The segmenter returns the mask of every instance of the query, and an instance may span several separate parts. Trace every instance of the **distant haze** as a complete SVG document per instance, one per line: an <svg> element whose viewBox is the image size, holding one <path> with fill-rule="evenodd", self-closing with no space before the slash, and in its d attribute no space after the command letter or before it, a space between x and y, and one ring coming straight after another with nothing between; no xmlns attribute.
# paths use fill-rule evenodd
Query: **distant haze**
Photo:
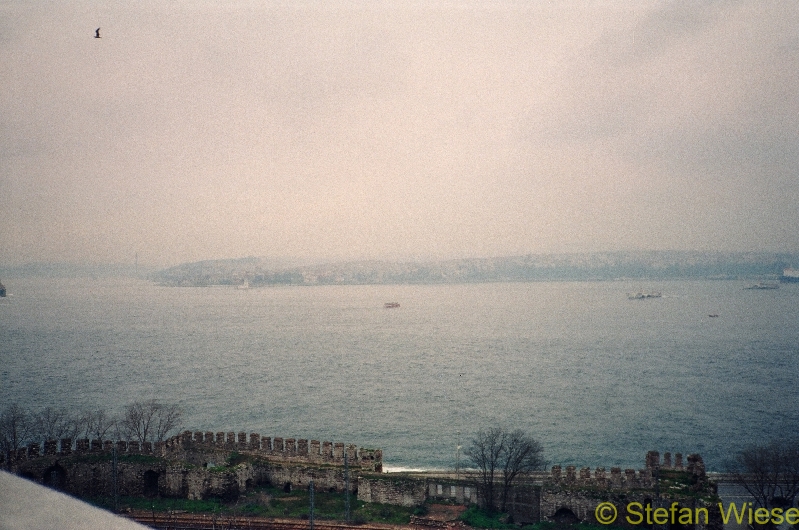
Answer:
<svg viewBox="0 0 799 530"><path fill-rule="evenodd" d="M105 1L47 2L0 0L0 264L46 261L170 264L196 260L256 256L320 259L426 259L642 249L798 252L799 236L799 3L793 1L675 2L658 1L290 2L137 2Z"/></svg>

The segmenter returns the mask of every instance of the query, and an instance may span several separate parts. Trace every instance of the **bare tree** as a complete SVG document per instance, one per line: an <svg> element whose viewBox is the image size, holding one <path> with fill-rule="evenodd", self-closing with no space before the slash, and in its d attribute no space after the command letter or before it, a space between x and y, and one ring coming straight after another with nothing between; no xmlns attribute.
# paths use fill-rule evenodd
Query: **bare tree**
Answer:
<svg viewBox="0 0 799 530"><path fill-rule="evenodd" d="M543 449L540 443L521 430L509 431L499 426L485 430L480 430L465 453L480 472L481 485L487 511L492 512L496 509L496 500L495 481L502 477L501 511L506 511L508 495L514 481L518 476L543 467Z"/></svg>
<svg viewBox="0 0 799 530"><path fill-rule="evenodd" d="M63 438L67 438L74 439L80 430L81 419L62 408L54 409L56 408L48 407L32 415L32 427L34 438L40 440L59 440Z"/></svg>
<svg viewBox="0 0 799 530"><path fill-rule="evenodd" d="M521 474L528 474L533 471L544 467L543 448L541 444L521 430L516 430L505 433L504 449L500 455L500 461L503 477L503 487L501 511L506 511L508 495L514 480Z"/></svg>
<svg viewBox="0 0 799 530"><path fill-rule="evenodd" d="M146 441L159 442L164 440L171 431L178 428L182 420L182 412L178 406L173 404L162 404L154 400L143 402L134 402L126 407L120 423L121 432L130 439L135 439L141 443Z"/></svg>
<svg viewBox="0 0 799 530"><path fill-rule="evenodd" d="M15 452L29 442L32 431L31 430L30 414L15 402L4 409L0 414L0 449L6 454Z"/></svg>
<svg viewBox="0 0 799 530"><path fill-rule="evenodd" d="M796 498L799 494L799 439L790 439L773 441L765 445L751 445L738 453L729 470L735 476L735 480L752 496L759 507L769 509L773 507L783 507L793 506Z"/></svg>
<svg viewBox="0 0 799 530"><path fill-rule="evenodd" d="M85 437L91 439L105 439L109 433L113 434L117 437L119 428L118 421L115 417L111 416L102 408L97 410L84 412L82 416L82 431Z"/></svg>
<svg viewBox="0 0 799 530"><path fill-rule="evenodd" d="M495 476L500 466L500 459L505 449L505 431L501 428L496 427L485 430L478 431L465 453L471 460L480 472L480 478L483 496L486 504L486 510L490 512L495 511L495 492L494 488Z"/></svg>

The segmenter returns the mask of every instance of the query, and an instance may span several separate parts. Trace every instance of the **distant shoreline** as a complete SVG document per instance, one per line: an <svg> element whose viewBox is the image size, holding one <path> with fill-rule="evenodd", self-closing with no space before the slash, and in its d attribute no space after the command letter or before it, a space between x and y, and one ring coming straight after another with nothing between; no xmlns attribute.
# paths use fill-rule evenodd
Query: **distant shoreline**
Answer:
<svg viewBox="0 0 799 530"><path fill-rule="evenodd" d="M198 286L221 285L254 287L270 285L368 285L447 284L553 281L645 281L702 279L713 280L778 280L784 269L799 261L799 254L775 253L715 253L662 251L658 252L620 252L528 255L505 257L422 262L359 261L309 265L290 268L273 268L268 261L257 258L206 261L183 264L156 272L150 278L161 285L176 286Z"/></svg>

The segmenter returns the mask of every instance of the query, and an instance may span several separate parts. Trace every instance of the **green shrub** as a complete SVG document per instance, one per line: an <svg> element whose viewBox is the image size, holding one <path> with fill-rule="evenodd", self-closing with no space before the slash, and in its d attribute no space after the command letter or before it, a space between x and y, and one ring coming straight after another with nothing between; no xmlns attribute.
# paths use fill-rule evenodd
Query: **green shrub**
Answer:
<svg viewBox="0 0 799 530"><path fill-rule="evenodd" d="M474 506L471 506L461 515L460 520L464 521L467 525L477 528L500 529L517 529L515 525L502 522L502 519L506 518L508 514L496 513L490 514Z"/></svg>

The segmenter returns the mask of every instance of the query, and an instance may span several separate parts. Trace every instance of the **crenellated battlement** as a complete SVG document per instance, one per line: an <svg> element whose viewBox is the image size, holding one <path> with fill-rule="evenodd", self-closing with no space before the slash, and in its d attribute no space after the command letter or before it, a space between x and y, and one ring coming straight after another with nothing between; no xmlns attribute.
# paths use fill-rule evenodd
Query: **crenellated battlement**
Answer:
<svg viewBox="0 0 799 530"><path fill-rule="evenodd" d="M550 476L547 481L550 485L584 487L595 487L605 489L624 489L651 488L654 483L651 470L645 469L637 471L633 469L622 469L618 467L611 467L608 473L604 467L597 467L593 472L588 466L578 469L574 466L566 466L565 473L561 466L556 465L551 468Z"/></svg>
<svg viewBox="0 0 799 530"><path fill-rule="evenodd" d="M15 464L43 457L78 455L97 453L111 453L115 448L118 455L150 455L167 458L184 459L186 452L213 453L219 454L235 452L248 454L272 461L344 466L344 456L346 452L348 466L359 469L378 472L382 471L382 449L358 449L356 445L313 440L262 436L258 433L234 432L219 432L185 431L162 442L157 443L119 440L80 439L74 442L69 438L45 441L43 447L38 443L31 443L26 447L18 449L12 456Z"/></svg>
<svg viewBox="0 0 799 530"><path fill-rule="evenodd" d="M673 462L671 453L665 452L661 461L659 451L649 451L646 456L644 469L637 470L628 468L623 470L619 467L610 467L609 472L603 467L597 467L592 471L588 466L578 469L574 466L566 466L565 470L559 465L552 466L549 478L545 481L551 486L568 487L593 487L603 489L642 489L655 487L662 471L685 471L696 478L695 483L706 483L705 467L700 455L692 454L687 457L688 465L683 466L683 457L682 453L675 453Z"/></svg>
<svg viewBox="0 0 799 530"><path fill-rule="evenodd" d="M382 471L382 450L361 448L351 444L345 445L345 443L302 439L262 436L258 433L234 432L217 432L185 431L181 434L173 437L165 442L166 452L183 451L234 451L260 457L269 460L313 464L344 465L344 457L346 452L348 466L376 472Z"/></svg>
<svg viewBox="0 0 799 530"><path fill-rule="evenodd" d="M60 440L48 440L44 442L42 451L42 445L36 442L31 443L26 447L20 448L12 455L13 459L17 463L44 457L56 456L61 457L97 453L111 453L115 448L118 454L140 454L160 456L166 456L165 442L157 443L145 442L141 444L137 441L124 441L79 439L74 441L68 437Z"/></svg>

